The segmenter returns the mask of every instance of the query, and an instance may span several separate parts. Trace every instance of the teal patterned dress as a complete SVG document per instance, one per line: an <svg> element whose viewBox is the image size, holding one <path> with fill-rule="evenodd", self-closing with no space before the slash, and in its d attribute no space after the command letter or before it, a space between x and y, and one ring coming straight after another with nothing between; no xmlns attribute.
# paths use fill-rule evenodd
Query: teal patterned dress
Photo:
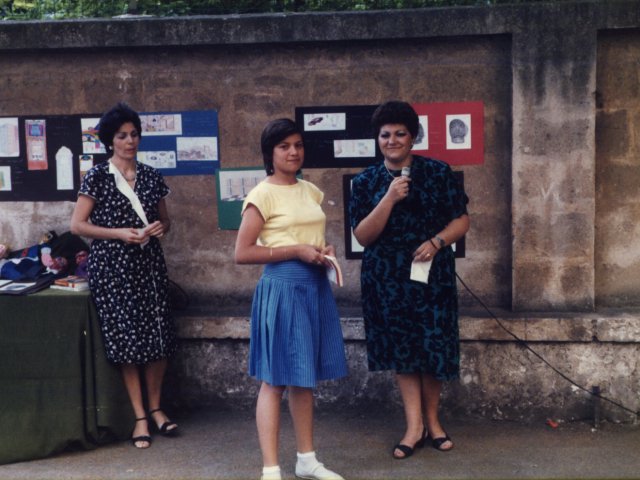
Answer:
<svg viewBox="0 0 640 480"><path fill-rule="evenodd" d="M396 204L383 231L374 243L365 248L361 271L362 302L366 333L369 370L394 370L399 373L428 373L440 380L451 380L459 376L459 345L457 296L454 252L450 246L440 250L433 260L428 284L410 280L410 272L413 252L423 243L441 231L453 220L467 213L468 198L449 166L443 162L414 155L411 167L411 183L408 197ZM373 209L385 195L392 180L392 174L381 163L367 168L353 179L349 212L352 228L356 227Z"/></svg>

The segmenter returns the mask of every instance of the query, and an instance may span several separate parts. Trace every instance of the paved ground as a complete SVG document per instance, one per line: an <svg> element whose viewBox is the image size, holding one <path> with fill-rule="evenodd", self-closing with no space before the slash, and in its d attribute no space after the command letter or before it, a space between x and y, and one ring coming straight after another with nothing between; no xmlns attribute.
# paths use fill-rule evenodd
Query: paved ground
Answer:
<svg viewBox="0 0 640 480"><path fill-rule="evenodd" d="M410 459L400 461L392 459L389 451L402 433L400 412L370 411L318 412L316 420L316 446L319 459L349 480L360 479L494 479L605 478L609 479L640 478L640 426L605 424L596 431L587 423L561 423L555 430L543 423L532 425L485 421L448 421L446 426L456 445L453 451L444 454L430 447L420 450ZM258 479L261 468L260 457L252 411L194 411L179 418L182 435L177 438L157 437L149 450L139 451L126 442L104 446L95 450L64 453L46 459L0 466L0 479L155 479ZM293 479L295 455L291 424L287 413L283 417L281 466L286 479Z"/></svg>

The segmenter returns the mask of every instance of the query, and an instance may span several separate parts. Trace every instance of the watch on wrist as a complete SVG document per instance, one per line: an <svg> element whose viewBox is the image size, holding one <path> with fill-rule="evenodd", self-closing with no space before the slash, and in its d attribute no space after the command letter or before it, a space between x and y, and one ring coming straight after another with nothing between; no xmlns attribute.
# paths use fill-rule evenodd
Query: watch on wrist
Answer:
<svg viewBox="0 0 640 480"><path fill-rule="evenodd" d="M445 241L439 236L437 235L435 235L435 239L436 239L440 247L440 248L444 248L446 245Z"/></svg>

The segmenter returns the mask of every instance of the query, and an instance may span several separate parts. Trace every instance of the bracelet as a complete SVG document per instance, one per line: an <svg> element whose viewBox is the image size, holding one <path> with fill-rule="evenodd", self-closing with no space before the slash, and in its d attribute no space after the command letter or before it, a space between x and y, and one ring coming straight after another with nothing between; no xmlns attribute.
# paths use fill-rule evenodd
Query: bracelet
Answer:
<svg viewBox="0 0 640 480"><path fill-rule="evenodd" d="M433 242L433 239L431 239L429 240L432 245L437 249L435 250L439 250L438 246Z"/></svg>

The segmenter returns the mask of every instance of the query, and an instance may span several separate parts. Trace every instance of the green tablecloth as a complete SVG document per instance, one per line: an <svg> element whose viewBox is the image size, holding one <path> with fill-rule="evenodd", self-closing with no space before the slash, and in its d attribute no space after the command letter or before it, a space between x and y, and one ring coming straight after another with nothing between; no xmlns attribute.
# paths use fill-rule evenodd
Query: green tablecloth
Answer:
<svg viewBox="0 0 640 480"><path fill-rule="evenodd" d="M44 457L69 447L89 449L104 443L129 437L134 424L134 416L118 369L107 362L104 351L95 309L87 292L66 292L46 290L35 294L24 296L0 296L0 464Z"/></svg>

